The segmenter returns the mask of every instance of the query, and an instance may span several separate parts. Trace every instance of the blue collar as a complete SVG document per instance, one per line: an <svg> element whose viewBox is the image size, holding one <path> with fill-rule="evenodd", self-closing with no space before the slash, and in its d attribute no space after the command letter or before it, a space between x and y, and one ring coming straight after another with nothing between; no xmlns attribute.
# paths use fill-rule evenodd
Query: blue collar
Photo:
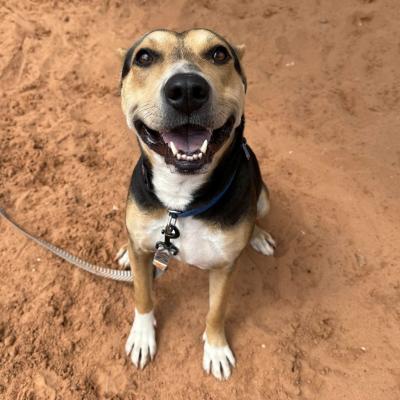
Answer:
<svg viewBox="0 0 400 400"><path fill-rule="evenodd" d="M184 211L168 210L169 215L172 220L179 218L191 217L199 215L207 211L217 204L223 196L224 196L231 186L237 173L237 168L235 170L227 183L221 192L220 192L215 196L207 203L201 206L191 209ZM250 159L250 155L249 150L247 146L247 142L245 138L242 138L242 148L248 161Z"/></svg>
<svg viewBox="0 0 400 400"><path fill-rule="evenodd" d="M237 170L232 174L232 175L227 183L221 192L220 192L215 196L207 203L201 206L191 209L184 211L168 210L169 216L174 219L180 218L191 217L196 216L205 212L211 208L219 202L219 201L229 189L236 175Z"/></svg>

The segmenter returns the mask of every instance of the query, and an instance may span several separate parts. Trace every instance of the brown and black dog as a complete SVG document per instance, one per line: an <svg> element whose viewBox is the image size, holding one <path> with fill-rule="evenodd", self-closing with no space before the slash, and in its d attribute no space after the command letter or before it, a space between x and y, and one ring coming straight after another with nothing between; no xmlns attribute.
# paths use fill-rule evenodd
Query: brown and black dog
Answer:
<svg viewBox="0 0 400 400"><path fill-rule="evenodd" d="M179 229L180 235L171 241L177 250L176 259L209 271L210 300L204 335L203 369L219 379L228 379L235 364L235 359L226 339L224 325L228 294L236 261L248 243L265 255L273 255L275 243L271 236L256 225L256 220L266 214L269 208L268 191L262 180L256 157L244 141L244 103L246 88L246 80L241 61L244 51L244 46L232 46L218 34L205 29L194 29L179 33L166 30L152 31L141 38L125 54L121 79L122 107L128 126L136 132L141 152L141 156L133 172L127 204L126 221L129 241L125 251L118 252L120 265L130 265L134 278L135 318L126 345L126 351L135 365L142 369L156 353L154 305L152 297L153 263L156 243L166 239L162 232L173 214L174 230Z"/></svg>

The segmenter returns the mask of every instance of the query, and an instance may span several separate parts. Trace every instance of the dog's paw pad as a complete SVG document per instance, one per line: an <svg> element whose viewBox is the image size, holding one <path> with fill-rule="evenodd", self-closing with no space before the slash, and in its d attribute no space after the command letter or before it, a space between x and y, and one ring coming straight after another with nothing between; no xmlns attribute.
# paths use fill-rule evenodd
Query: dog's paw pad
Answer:
<svg viewBox="0 0 400 400"><path fill-rule="evenodd" d="M235 359L233 353L228 345L222 346L214 346L209 343L206 335L203 336L204 342L204 349L203 364L203 368L207 374L213 373L211 374L219 380L225 380L229 378L231 374L231 370L235 365Z"/></svg>
<svg viewBox="0 0 400 400"><path fill-rule="evenodd" d="M129 335L125 347L126 354L130 357L134 365L138 368L143 369L149 361L153 359L156 353L156 347L155 328L156 322L154 316L153 311L145 314L141 314L136 311L135 314L135 318Z"/></svg>
<svg viewBox="0 0 400 400"><path fill-rule="evenodd" d="M119 265L122 268L126 270L130 268L130 263L129 258L128 251L126 246L122 246L124 247L121 247L117 254L115 258L115 260Z"/></svg>
<svg viewBox="0 0 400 400"><path fill-rule="evenodd" d="M257 227L256 226L250 241L251 246L257 251L265 255L269 256L273 255L276 248L276 242L271 235L267 232Z"/></svg>

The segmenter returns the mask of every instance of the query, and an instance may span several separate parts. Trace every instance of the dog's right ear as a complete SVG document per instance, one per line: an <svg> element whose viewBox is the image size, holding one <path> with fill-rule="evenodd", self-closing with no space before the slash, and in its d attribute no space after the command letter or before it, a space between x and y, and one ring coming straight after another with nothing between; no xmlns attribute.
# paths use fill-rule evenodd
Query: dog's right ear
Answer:
<svg viewBox="0 0 400 400"><path fill-rule="evenodd" d="M243 44L239 45L234 46L234 48L238 56L239 60L243 60L242 59L245 53L245 45Z"/></svg>

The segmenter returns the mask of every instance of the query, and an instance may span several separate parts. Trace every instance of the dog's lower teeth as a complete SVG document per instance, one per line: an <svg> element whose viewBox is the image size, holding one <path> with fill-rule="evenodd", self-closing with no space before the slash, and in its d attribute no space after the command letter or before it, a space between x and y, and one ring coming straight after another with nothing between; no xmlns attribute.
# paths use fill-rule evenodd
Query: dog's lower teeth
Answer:
<svg viewBox="0 0 400 400"><path fill-rule="evenodd" d="M203 153L201 152L199 152L195 154L189 155L182 153L177 152L177 153L173 155L179 160L185 160L189 161L198 160L202 158L203 157ZM171 141L170 143L172 143ZM172 151L172 148L171 149Z"/></svg>

